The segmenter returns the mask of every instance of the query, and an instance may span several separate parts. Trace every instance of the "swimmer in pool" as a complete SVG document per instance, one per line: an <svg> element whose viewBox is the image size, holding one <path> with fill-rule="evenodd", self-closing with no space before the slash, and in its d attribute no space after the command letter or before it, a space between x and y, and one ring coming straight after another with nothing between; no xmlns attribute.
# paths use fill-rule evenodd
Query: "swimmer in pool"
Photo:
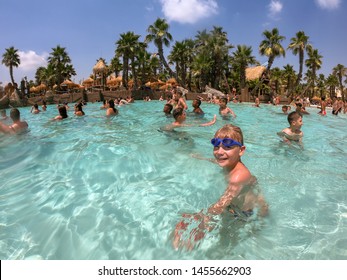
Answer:
<svg viewBox="0 0 347 280"><path fill-rule="evenodd" d="M231 124L227 124L218 130L211 141L213 148L213 153L217 164L222 167L227 181L227 186L223 194L218 201L212 204L204 215L203 211L193 214L183 214L182 216L184 219L177 224L174 231L173 246L175 249L182 248L193 249L197 242L203 238L206 232L213 230L213 217L217 215L229 214L233 217L241 215L247 217L251 215L255 212L262 217L268 214L268 206L258 188L256 179L242 162L241 157L244 153L246 148L243 143L243 135L240 128ZM190 231L188 240L184 240L183 235L192 221L196 221L200 224Z"/></svg>
<svg viewBox="0 0 347 280"><path fill-rule="evenodd" d="M175 128L180 127L195 126L192 124L187 124L185 123L186 117L186 113L184 109L180 107L174 109L172 114L175 120L172 124L165 126L167 127L162 128L162 130L166 131L170 131L174 129ZM216 123L216 115L214 115L214 117L212 121L205 123L200 124L197 126L210 126Z"/></svg>
<svg viewBox="0 0 347 280"><path fill-rule="evenodd" d="M228 107L227 106L227 98L221 98L219 102L220 107L219 110L219 114L223 117L233 116L233 118L236 118L236 116L232 109Z"/></svg>
<svg viewBox="0 0 347 280"><path fill-rule="evenodd" d="M197 99L193 100L192 104L193 110L192 112L197 115L203 115L204 113L202 109L200 108L201 104L201 100L199 98L195 98Z"/></svg>
<svg viewBox="0 0 347 280"><path fill-rule="evenodd" d="M295 111L289 114L287 119L290 125L289 127L284 129L276 134L281 137L284 142L290 145L292 140L301 144L302 143L303 133L301 130L301 128L303 124L302 115Z"/></svg>
<svg viewBox="0 0 347 280"><path fill-rule="evenodd" d="M282 108L282 110L283 114L288 115L288 111L292 108L291 107L287 105L283 105Z"/></svg>
<svg viewBox="0 0 347 280"><path fill-rule="evenodd" d="M115 105L114 100L110 99L107 104L108 104L108 108L106 112L106 117L110 117L113 116L118 115L118 111L115 107Z"/></svg>
<svg viewBox="0 0 347 280"><path fill-rule="evenodd" d="M326 116L326 103L325 98L323 95L321 98L320 105L320 107L321 111L317 114L323 115L321 116Z"/></svg>
<svg viewBox="0 0 347 280"><path fill-rule="evenodd" d="M21 121L20 118L20 112L17 108L13 108L10 112L10 118L12 119L13 123L13 124L8 126L0 122L0 132L2 132L6 134L18 134L27 130L28 128L28 123L25 121Z"/></svg>

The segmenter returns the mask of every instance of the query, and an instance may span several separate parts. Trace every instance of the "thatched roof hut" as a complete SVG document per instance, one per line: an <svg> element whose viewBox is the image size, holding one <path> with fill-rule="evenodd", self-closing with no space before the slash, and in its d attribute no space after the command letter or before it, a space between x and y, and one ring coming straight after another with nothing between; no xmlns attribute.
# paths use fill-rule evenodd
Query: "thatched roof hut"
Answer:
<svg viewBox="0 0 347 280"><path fill-rule="evenodd" d="M66 80L59 85L61 86L65 86L70 89L73 88L78 88L79 86L80 85L76 84L69 80Z"/></svg>
<svg viewBox="0 0 347 280"><path fill-rule="evenodd" d="M93 83L94 81L95 80L90 77L88 78L82 82L82 85L87 86L91 86Z"/></svg>
<svg viewBox="0 0 347 280"><path fill-rule="evenodd" d="M249 81L259 79L262 75L266 69L266 67L262 66L258 66L254 67L250 67L246 68L246 80Z"/></svg>
<svg viewBox="0 0 347 280"><path fill-rule="evenodd" d="M98 61L93 68L93 72L96 73L105 73L107 71L107 67L102 59L99 59Z"/></svg>

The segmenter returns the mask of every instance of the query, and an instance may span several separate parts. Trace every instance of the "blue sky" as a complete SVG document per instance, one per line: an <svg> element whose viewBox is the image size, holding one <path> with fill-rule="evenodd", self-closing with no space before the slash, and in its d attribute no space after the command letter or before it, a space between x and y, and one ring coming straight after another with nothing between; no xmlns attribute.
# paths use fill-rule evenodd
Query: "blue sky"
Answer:
<svg viewBox="0 0 347 280"><path fill-rule="evenodd" d="M130 0L126 1L108 0L62 0L58 1L44 0L0 0L0 20L1 32L0 49L1 59L5 49L13 46L19 50L21 65L13 71L17 83L25 76L33 80L38 66L45 66L48 55L58 44L66 49L78 74L72 80L79 82L89 77L98 58L103 57L109 63L114 54L115 44L121 33L132 31L136 34L141 35L140 40L144 40L147 28L159 17L167 20L170 26L169 31L173 35L172 47L174 42L189 38L194 38L198 31L212 30L214 26L221 26L228 35L229 42L233 45L244 44L253 47L253 54L262 64L268 60L258 54L258 46L262 39L262 32L277 27L281 35L287 37L282 46L287 47L291 39L299 31L304 31L311 43L323 57L323 66L317 73L330 74L333 67L339 64L347 65L347 32L347 5L345 0ZM287 49L286 58L276 59L273 67L280 67L291 63L298 72L298 58ZM0 82L5 84L10 81L8 68L0 64ZM149 50L155 52L155 47L151 44Z"/></svg>

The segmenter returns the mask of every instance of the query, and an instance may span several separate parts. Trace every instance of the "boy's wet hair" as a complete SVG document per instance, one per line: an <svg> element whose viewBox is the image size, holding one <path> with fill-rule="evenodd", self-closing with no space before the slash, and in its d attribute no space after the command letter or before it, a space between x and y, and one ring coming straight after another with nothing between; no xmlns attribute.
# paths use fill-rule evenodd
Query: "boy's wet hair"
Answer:
<svg viewBox="0 0 347 280"><path fill-rule="evenodd" d="M216 132L214 136L214 137L223 139L226 138L230 138L235 140L239 142L243 145L243 134L241 128L237 126L230 124L226 124L218 130Z"/></svg>
<svg viewBox="0 0 347 280"><path fill-rule="evenodd" d="M226 103L227 105L228 101L227 98L223 97L219 99L221 100L219 101L222 101Z"/></svg>
<svg viewBox="0 0 347 280"><path fill-rule="evenodd" d="M197 98L195 100L197 103L199 107L201 104L201 100Z"/></svg>
<svg viewBox="0 0 347 280"><path fill-rule="evenodd" d="M292 112L288 115L287 119L289 124L290 124L294 121L297 121L301 116L302 118L302 114L299 113L295 111L293 112Z"/></svg>
<svg viewBox="0 0 347 280"><path fill-rule="evenodd" d="M11 109L10 113L10 117L13 121L17 121L20 120L20 111L16 108L12 108L14 109Z"/></svg>
<svg viewBox="0 0 347 280"><path fill-rule="evenodd" d="M183 110L184 112L183 108L179 107L179 108L174 109L172 114L173 114L174 119L177 120L178 117L183 114Z"/></svg>
<svg viewBox="0 0 347 280"><path fill-rule="evenodd" d="M173 108L173 105L169 103L167 103L163 106L169 108L169 109L170 114Z"/></svg>
<svg viewBox="0 0 347 280"><path fill-rule="evenodd" d="M66 108L63 104L63 106L59 106L58 108L59 114L60 114L62 118L66 118L68 117Z"/></svg>

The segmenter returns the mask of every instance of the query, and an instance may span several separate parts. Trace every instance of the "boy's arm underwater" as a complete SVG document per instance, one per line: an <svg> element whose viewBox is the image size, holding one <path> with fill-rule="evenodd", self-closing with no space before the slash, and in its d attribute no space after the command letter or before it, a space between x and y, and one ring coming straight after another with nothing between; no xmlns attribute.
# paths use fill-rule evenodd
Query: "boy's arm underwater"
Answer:
<svg viewBox="0 0 347 280"><path fill-rule="evenodd" d="M242 191L243 187L239 184L229 184L223 195L221 197L216 203L209 207L206 214L203 213L203 210L198 213L192 214L182 214L183 219L177 224L174 232L173 247L176 249L183 247L187 249L192 250L198 241L204 238L206 231L212 231L214 227L213 223L215 222L214 217L223 213L232 204L232 200L238 197ZM248 207L247 210L252 210L257 209L257 215L262 217L268 215L268 205L262 195L256 194L252 191L248 191L244 199L244 204ZM192 222L199 224L189 232L189 238L183 238L184 233Z"/></svg>
<svg viewBox="0 0 347 280"><path fill-rule="evenodd" d="M279 132L277 132L277 134L283 141L284 142L288 144L291 144L291 141L287 138L288 134L284 132L284 130L283 130Z"/></svg>

